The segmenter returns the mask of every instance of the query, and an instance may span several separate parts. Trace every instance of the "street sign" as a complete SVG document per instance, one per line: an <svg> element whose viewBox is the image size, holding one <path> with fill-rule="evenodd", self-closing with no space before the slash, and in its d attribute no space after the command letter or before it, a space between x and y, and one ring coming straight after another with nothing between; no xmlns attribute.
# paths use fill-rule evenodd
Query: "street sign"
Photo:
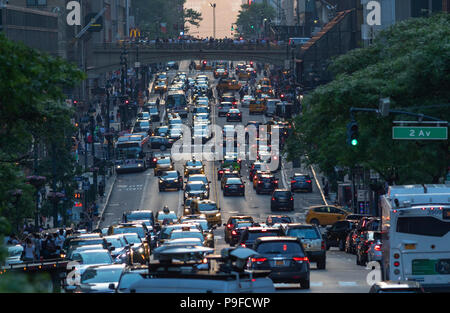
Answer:
<svg viewBox="0 0 450 313"><path fill-rule="evenodd" d="M403 140L448 140L448 127L433 127L411 126L394 126L392 129L392 139Z"/></svg>

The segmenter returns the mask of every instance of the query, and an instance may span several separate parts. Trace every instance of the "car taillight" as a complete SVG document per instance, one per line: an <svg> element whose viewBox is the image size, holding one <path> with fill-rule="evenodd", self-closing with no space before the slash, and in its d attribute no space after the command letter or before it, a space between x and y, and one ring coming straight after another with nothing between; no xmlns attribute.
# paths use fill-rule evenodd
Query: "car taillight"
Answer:
<svg viewBox="0 0 450 313"><path fill-rule="evenodd" d="M296 183L296 180L291 180L291 183Z"/></svg>
<svg viewBox="0 0 450 313"><path fill-rule="evenodd" d="M305 262L303 261L309 262L309 261L308 257L293 257L293 260L296 262Z"/></svg>
<svg viewBox="0 0 450 313"><path fill-rule="evenodd" d="M262 184L262 181L257 181L258 184Z"/></svg>
<svg viewBox="0 0 450 313"><path fill-rule="evenodd" d="M307 183L311 183L313 181L309 180L306 180Z"/></svg>
<svg viewBox="0 0 450 313"><path fill-rule="evenodd" d="M323 239L321 242L321 250L326 250L325 242Z"/></svg>
<svg viewBox="0 0 450 313"><path fill-rule="evenodd" d="M232 232L232 235L237 235L237 233L234 229Z"/></svg>
<svg viewBox="0 0 450 313"><path fill-rule="evenodd" d="M273 182L276 184L278 184L278 181L276 180Z"/></svg>
<svg viewBox="0 0 450 313"><path fill-rule="evenodd" d="M374 248L375 251L381 251L381 245L375 245Z"/></svg>
<svg viewBox="0 0 450 313"><path fill-rule="evenodd" d="M290 201L293 201L294 200L292 196L291 195Z"/></svg>
<svg viewBox="0 0 450 313"><path fill-rule="evenodd" d="M240 185L240 188L244 188L244 185Z"/></svg>
<svg viewBox="0 0 450 313"><path fill-rule="evenodd" d="M242 242L241 247L244 247L245 249L246 246L244 242L243 244Z"/></svg>
<svg viewBox="0 0 450 313"><path fill-rule="evenodd" d="M225 172L222 170L218 172L221 174L223 174Z"/></svg>
<svg viewBox="0 0 450 313"><path fill-rule="evenodd" d="M275 198L273 196L271 200L274 201L275 201Z"/></svg>
<svg viewBox="0 0 450 313"><path fill-rule="evenodd" d="M264 257L259 257L261 258L251 258L251 261L253 262L262 263L260 262L264 262L268 259Z"/></svg>
<svg viewBox="0 0 450 313"><path fill-rule="evenodd" d="M232 224L228 224L227 226L229 229L233 228L234 225Z"/></svg>
<svg viewBox="0 0 450 313"><path fill-rule="evenodd" d="M229 188L229 185L225 185L224 188Z"/></svg>

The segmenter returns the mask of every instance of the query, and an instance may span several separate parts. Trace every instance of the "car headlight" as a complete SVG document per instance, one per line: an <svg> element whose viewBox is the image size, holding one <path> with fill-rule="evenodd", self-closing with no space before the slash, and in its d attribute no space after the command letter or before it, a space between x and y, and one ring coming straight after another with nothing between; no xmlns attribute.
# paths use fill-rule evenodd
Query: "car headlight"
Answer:
<svg viewBox="0 0 450 313"><path fill-rule="evenodd" d="M119 165L117 165L116 168L119 169L122 167Z"/></svg>
<svg viewBox="0 0 450 313"><path fill-rule="evenodd" d="M217 213L216 216L216 217L220 217L221 215L221 213Z"/></svg>

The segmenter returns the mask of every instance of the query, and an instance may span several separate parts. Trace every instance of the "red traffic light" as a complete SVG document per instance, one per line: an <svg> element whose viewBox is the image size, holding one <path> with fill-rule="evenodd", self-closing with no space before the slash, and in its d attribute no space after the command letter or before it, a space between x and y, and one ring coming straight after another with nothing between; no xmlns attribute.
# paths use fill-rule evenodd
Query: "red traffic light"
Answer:
<svg viewBox="0 0 450 313"><path fill-rule="evenodd" d="M207 63L206 59L205 61L204 59L203 64L206 65Z"/></svg>

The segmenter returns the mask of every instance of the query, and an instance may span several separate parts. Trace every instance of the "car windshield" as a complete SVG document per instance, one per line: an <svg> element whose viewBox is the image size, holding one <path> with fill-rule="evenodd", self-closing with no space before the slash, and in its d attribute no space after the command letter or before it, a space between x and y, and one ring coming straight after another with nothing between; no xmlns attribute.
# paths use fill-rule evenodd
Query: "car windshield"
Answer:
<svg viewBox="0 0 450 313"><path fill-rule="evenodd" d="M81 276L81 283L88 284L97 283L101 283L118 282L120 278L120 276L122 272L122 268L107 268L103 269L95 268L88 268Z"/></svg>
<svg viewBox="0 0 450 313"><path fill-rule="evenodd" d="M226 184L242 184L242 183L241 179L237 178L229 178L226 180Z"/></svg>
<svg viewBox="0 0 450 313"><path fill-rule="evenodd" d="M204 239L203 235L201 232L195 231L179 231L175 232L172 232L170 235L169 239L189 238L197 238L201 240L203 243Z"/></svg>
<svg viewBox="0 0 450 313"><path fill-rule="evenodd" d="M114 234L132 233L136 233L140 238L145 238L145 232L143 228L141 227L117 227L119 228L114 228Z"/></svg>
<svg viewBox="0 0 450 313"><path fill-rule="evenodd" d="M249 232L248 239L248 240L253 241L260 237L274 236L278 236L279 235L278 231L259 231L255 232Z"/></svg>
<svg viewBox="0 0 450 313"><path fill-rule="evenodd" d="M201 228L203 230L207 230L209 229L209 225L207 220L187 220L185 221L189 223L198 224Z"/></svg>
<svg viewBox="0 0 450 313"><path fill-rule="evenodd" d="M134 283L144 278L138 273L126 273L120 278L120 282L118 288L119 291L122 291L127 289Z"/></svg>
<svg viewBox="0 0 450 313"><path fill-rule="evenodd" d="M186 164L186 166L202 166L202 163L198 161L188 161Z"/></svg>
<svg viewBox="0 0 450 313"><path fill-rule="evenodd" d="M198 206L198 208L200 212L205 211L212 211L217 210L217 207L215 203L200 203Z"/></svg>
<svg viewBox="0 0 450 313"><path fill-rule="evenodd" d="M150 213L146 212L132 212L134 213L127 214L126 217L127 221L140 220L152 220L152 216Z"/></svg>
<svg viewBox="0 0 450 313"><path fill-rule="evenodd" d="M190 176L188 181L190 182L193 181L200 181L206 183L208 183L208 180L206 176Z"/></svg>
<svg viewBox="0 0 450 313"><path fill-rule="evenodd" d="M298 256L304 256L304 254L299 244L295 242L281 241L274 241L272 242L264 242L258 245L256 249L257 252L261 254L294 254Z"/></svg>
<svg viewBox="0 0 450 313"><path fill-rule="evenodd" d="M302 239L319 239L320 237L316 229L308 227L309 228L304 227L306 228L293 228L288 230L287 235L289 236L296 237Z"/></svg>
<svg viewBox="0 0 450 313"><path fill-rule="evenodd" d="M118 248L124 247L126 244L126 243L123 238L119 237L115 237L111 238L106 237L105 240L113 246L113 247Z"/></svg>
<svg viewBox="0 0 450 313"><path fill-rule="evenodd" d="M163 221L164 219L168 219L172 220L177 219L177 217L175 213L164 213L162 212L158 214L158 219L159 221Z"/></svg>
<svg viewBox="0 0 450 313"><path fill-rule="evenodd" d="M141 242L141 240L137 234L134 234L130 233L128 234L124 234L124 236L126 240L129 244L140 244Z"/></svg>
<svg viewBox="0 0 450 313"><path fill-rule="evenodd" d="M103 244L103 239L99 238L100 239L88 240L83 240L71 241L70 243L70 247L72 248L81 246L92 245Z"/></svg>
<svg viewBox="0 0 450 313"><path fill-rule="evenodd" d="M178 173L176 172L165 172L162 177L168 179L166 178L171 178L175 179L178 178Z"/></svg>
<svg viewBox="0 0 450 313"><path fill-rule="evenodd" d="M291 223L292 221L290 217L286 216L287 217L271 217L271 221L273 224L280 223Z"/></svg>
<svg viewBox="0 0 450 313"><path fill-rule="evenodd" d="M240 228L251 227L252 225L252 223L250 222L240 222L236 224L236 228Z"/></svg>
<svg viewBox="0 0 450 313"><path fill-rule="evenodd" d="M75 253L74 255L74 259L77 254L79 254L80 255L82 260L82 264L111 264L113 263L112 259L110 255L106 250L105 252L101 252L89 253L85 252Z"/></svg>
<svg viewBox="0 0 450 313"><path fill-rule="evenodd" d="M165 164L170 164L170 159L161 159L157 161L157 164L162 164L167 165Z"/></svg>
<svg viewBox="0 0 450 313"><path fill-rule="evenodd" d="M205 191L206 189L205 185L204 184L194 183L195 184L188 183L186 187L186 191Z"/></svg>

